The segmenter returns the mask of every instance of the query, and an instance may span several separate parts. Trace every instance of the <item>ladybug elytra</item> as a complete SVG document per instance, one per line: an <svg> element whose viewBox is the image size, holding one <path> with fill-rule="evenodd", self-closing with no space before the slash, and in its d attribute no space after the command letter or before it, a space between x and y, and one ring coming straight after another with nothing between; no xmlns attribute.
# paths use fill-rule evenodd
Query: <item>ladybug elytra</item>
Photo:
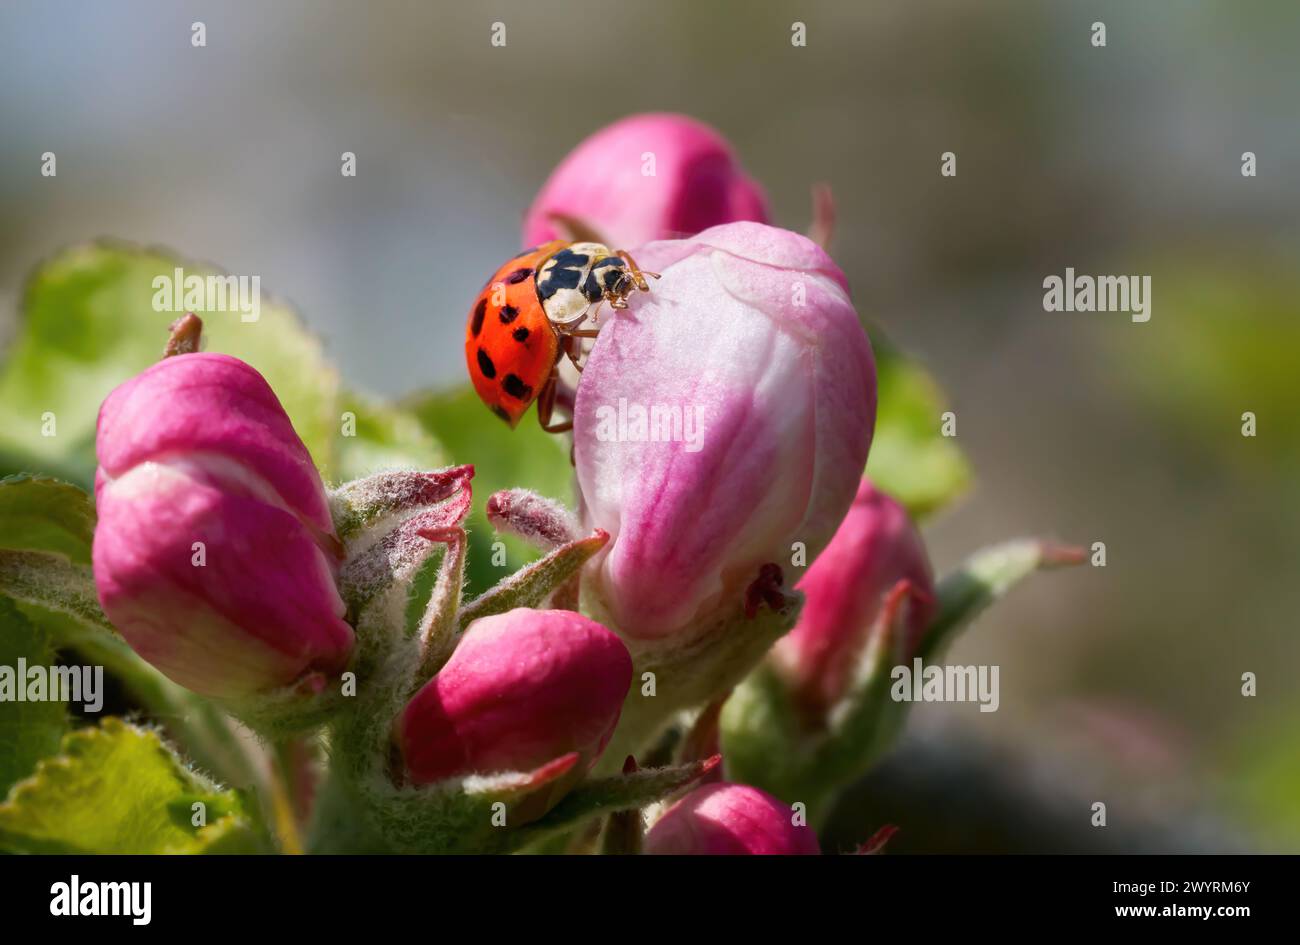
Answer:
<svg viewBox="0 0 1300 945"><path fill-rule="evenodd" d="M604 302L614 309L624 309L632 292L649 290L645 275L625 251L612 251L601 243L555 240L526 251L506 263L489 279L471 309L467 325L465 350L467 365L476 392L493 412L514 428L533 400L538 402L538 419L546 432L563 432L572 428L572 420L552 423L560 359L567 356L579 371L582 339L596 337L597 329L583 327Z"/></svg>

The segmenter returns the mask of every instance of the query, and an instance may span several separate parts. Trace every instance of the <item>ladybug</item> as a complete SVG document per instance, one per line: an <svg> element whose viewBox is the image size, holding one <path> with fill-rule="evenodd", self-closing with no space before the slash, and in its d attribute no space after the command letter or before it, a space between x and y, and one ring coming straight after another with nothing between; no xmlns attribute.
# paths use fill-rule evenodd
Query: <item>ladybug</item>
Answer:
<svg viewBox="0 0 1300 945"><path fill-rule="evenodd" d="M477 394L495 414L514 428L535 399L538 404L538 418L544 431L555 433L571 430L573 421L551 422L558 386L558 369L561 358L567 356L579 371L582 339L596 337L597 329L582 327L604 302L614 309L625 309L632 291L650 291L645 276L659 277L654 273L643 273L625 251L612 251L602 243L556 240L528 250L507 262L488 280L471 309L467 323L465 349L468 370Z"/></svg>

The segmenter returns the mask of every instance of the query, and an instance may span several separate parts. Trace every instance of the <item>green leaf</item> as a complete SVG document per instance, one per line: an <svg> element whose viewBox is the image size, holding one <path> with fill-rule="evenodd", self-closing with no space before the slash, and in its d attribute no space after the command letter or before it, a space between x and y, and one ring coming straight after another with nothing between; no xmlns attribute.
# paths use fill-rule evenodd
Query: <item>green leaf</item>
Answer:
<svg viewBox="0 0 1300 945"><path fill-rule="evenodd" d="M49 853L155 853L250 852L267 848L266 837L240 794L224 790L187 768L154 732L110 717L97 728L77 730L64 738L60 756L40 762L34 775L15 786L7 801L0 805L0 846L14 852ZM206 807L206 826L196 827L192 823L196 802Z"/></svg>
<svg viewBox="0 0 1300 945"><path fill-rule="evenodd" d="M514 431L491 413L468 384L449 391L416 395L404 404L446 449L448 462L475 464L474 507L466 524L469 535L468 597L478 596L497 583L498 579L540 556L536 550L514 536L498 535L488 522L484 510L488 496L497 491L512 487L529 488L555 500L570 501L573 493L573 470L569 457L569 440L563 437L545 433L529 414ZM504 564L494 564L492 544L497 540L503 541L507 556Z"/></svg>
<svg viewBox="0 0 1300 945"><path fill-rule="evenodd" d="M82 623L108 630L109 626L99 607L89 560L96 516L89 497L78 487L50 478L19 475L0 480L0 593L20 602L31 603L72 617Z"/></svg>
<svg viewBox="0 0 1300 945"><path fill-rule="evenodd" d="M56 752L68 725L66 709L62 703L53 701L23 702L6 699L0 701L0 797L5 796L14 783L30 774L39 760ZM55 652L45 631L27 619L12 602L0 596L0 667L16 668L21 658L30 666L50 667L55 661Z"/></svg>
<svg viewBox="0 0 1300 945"><path fill-rule="evenodd" d="M89 496L79 487L52 478L26 475L15 475L0 480L0 548L18 551L35 551L59 554L76 564L89 564L96 515Z"/></svg>
<svg viewBox="0 0 1300 945"><path fill-rule="evenodd" d="M239 738L227 717L210 701L172 682L138 656L121 637L98 626L30 602L17 602L23 616L46 633L53 647L84 665L100 666L127 691L134 702L145 710L150 718L165 726L167 732L201 767L243 787L256 783L259 775L251 766L248 745Z"/></svg>
<svg viewBox="0 0 1300 945"><path fill-rule="evenodd" d="M443 450L436 440L411 411L389 405L354 391L343 391L341 406L342 410L335 476L340 482L359 479L383 470L403 469L430 470L447 465Z"/></svg>
<svg viewBox="0 0 1300 945"><path fill-rule="evenodd" d="M966 459L954 439L941 434L942 414L946 409L943 393L926 370L881 340L873 337L878 375L878 407L877 420L866 472L876 486L899 500L914 518L924 517L956 498L968 486L971 474Z"/></svg>
<svg viewBox="0 0 1300 945"><path fill-rule="evenodd" d="M99 405L111 390L159 359L176 311L155 311L153 280L182 267L186 276L218 275L213 268L186 261L166 251L118 243L102 242L70 248L36 269L25 290L21 324L0 375L0 458L11 467L46 469L88 486L94 473L94 432ZM203 313L205 350L224 352L250 363L266 377L315 459L327 474L333 462L334 439L339 427L336 372L326 359L319 340L306 331L290 307L263 294L258 321L243 322L238 311Z"/></svg>
<svg viewBox="0 0 1300 945"><path fill-rule="evenodd" d="M17 552L0 550L0 593L18 602L36 605L44 609L69 616L87 626L99 628L110 635L113 631L100 607L95 588L92 570L89 565L72 564L60 556L35 552Z"/></svg>

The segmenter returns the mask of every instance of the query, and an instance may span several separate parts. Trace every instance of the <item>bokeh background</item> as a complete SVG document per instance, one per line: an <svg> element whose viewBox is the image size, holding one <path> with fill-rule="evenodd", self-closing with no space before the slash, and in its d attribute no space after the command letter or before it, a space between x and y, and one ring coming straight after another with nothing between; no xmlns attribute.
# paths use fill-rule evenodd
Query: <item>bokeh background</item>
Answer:
<svg viewBox="0 0 1300 945"><path fill-rule="evenodd" d="M25 274L62 246L105 235L166 247L250 275L297 305L352 384L388 396L461 380L464 312L488 272L519 247L519 218L553 165L583 136L628 112L681 110L719 127L767 190L778 223L805 229L812 182L832 183L840 222L832 250L852 281L859 310L932 371L944 387L976 479L964 498L925 525L940 573L983 544L1020 533L1107 544L1107 566L1037 576L994 609L950 651L951 660L1001 665L1001 710L919 705L900 749L845 800L825 840L847 848L887 820L903 827L891 850L1300 850L1300 580L1300 268L1300 123L1300 5L1280 2L691 2L128 2L9 1L0 8L0 337L11 337ZM1144 325L1117 314L1044 313L1041 280L1070 266L1083 273L1152 275L1153 319ZM358 154L358 177L339 176L340 152ZM1090 804L1107 802L1109 826L1090 827ZM957 153L957 178L939 176L941 152ZM58 154L58 178L39 175L43 151ZM489 46L491 22L507 24L507 47ZM207 48L190 46L190 23L206 23ZM1257 153L1258 177L1241 176L1242 151ZM1240 435L1244 410L1257 412L1258 437ZM807 23L808 47L790 45L794 20ZM1258 674L1258 696L1239 694L1244 671ZM1106 22L1108 46L1090 45L1092 22Z"/></svg>

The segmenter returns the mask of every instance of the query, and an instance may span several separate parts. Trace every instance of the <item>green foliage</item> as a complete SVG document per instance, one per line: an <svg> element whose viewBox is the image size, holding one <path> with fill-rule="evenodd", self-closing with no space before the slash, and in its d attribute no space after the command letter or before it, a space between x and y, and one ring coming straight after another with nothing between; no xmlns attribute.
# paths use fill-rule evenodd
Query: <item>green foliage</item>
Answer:
<svg viewBox="0 0 1300 945"><path fill-rule="evenodd" d="M60 703L51 701L24 702L0 700L0 797L4 796L15 782L29 774L40 759L56 751L68 724L65 707ZM17 667L19 659L24 659L29 666L49 667L55 662L55 651L45 630L28 620L11 601L0 596L0 666Z"/></svg>
<svg viewBox="0 0 1300 945"><path fill-rule="evenodd" d="M563 502L572 502L573 474L567 438L544 433L530 413L514 431L491 414L468 384L448 391L417 395L405 404L447 452L448 462L475 463L474 506L467 523L469 540L467 596L477 596L526 563L538 557L537 551L513 536L498 536L487 520L484 510L489 495L506 488L527 488ZM492 545L497 540L505 542L506 564L494 566Z"/></svg>
<svg viewBox="0 0 1300 945"><path fill-rule="evenodd" d="M879 338L873 338L878 376L878 409L876 426L866 471L876 486L899 500L914 518L923 518L959 496L969 484L971 473L965 457L953 438L941 436L941 415L947 409L941 390L925 369Z"/></svg>
<svg viewBox="0 0 1300 945"><path fill-rule="evenodd" d="M40 762L32 776L16 785L6 802L0 805L0 846L14 852L47 853L149 853L258 852L270 848L267 839L239 794L222 790L185 766L156 733L109 717L100 726L71 733L64 738L59 755ZM196 804L203 804L205 825L194 826Z"/></svg>
<svg viewBox="0 0 1300 945"><path fill-rule="evenodd" d="M154 311L154 279L182 267L187 275L217 275L213 268L191 263L164 251L102 241L68 249L36 269L25 290L19 332L0 371L0 460L11 470L40 469L88 486L94 473L94 431L99 405L111 390L159 359L177 313ZM314 458L327 472L332 465L339 420L337 375L317 339L308 333L287 304L263 297L259 321L243 322L237 312L204 313L204 348L236 356L258 368L275 391ZM44 435L43 425L52 414L55 435Z"/></svg>
<svg viewBox="0 0 1300 945"><path fill-rule="evenodd" d="M340 433L337 463L333 477L342 482L359 479L381 470L394 469L432 470L448 464L442 449L413 413L346 389L342 394L341 408L343 417L350 413L355 419L355 435Z"/></svg>
<svg viewBox="0 0 1300 945"><path fill-rule="evenodd" d="M48 552L62 555L75 563L88 564L96 515L87 495L78 487L52 478L17 474L0 480L0 547L11 550Z"/></svg>
<svg viewBox="0 0 1300 945"><path fill-rule="evenodd" d="M88 496L75 486L49 478L18 475L0 480L0 594L72 617L83 623L108 628L97 601L89 563L95 516Z"/></svg>

